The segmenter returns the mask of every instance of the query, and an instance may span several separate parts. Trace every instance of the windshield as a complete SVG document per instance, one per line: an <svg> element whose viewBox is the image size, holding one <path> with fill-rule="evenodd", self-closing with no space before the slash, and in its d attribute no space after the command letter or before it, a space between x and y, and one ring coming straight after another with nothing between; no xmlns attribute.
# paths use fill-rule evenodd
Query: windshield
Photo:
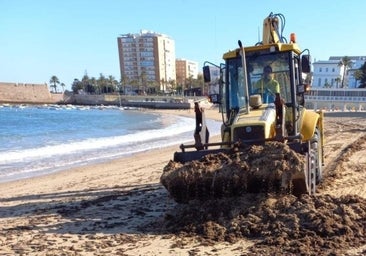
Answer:
<svg viewBox="0 0 366 256"><path fill-rule="evenodd" d="M281 53L278 52L274 54L261 55L257 56L253 55L253 56L247 58L248 78L250 86L249 91L250 95L258 94L261 95L262 101L264 103L273 103L275 99L275 94L279 93L282 99L286 102L291 102L291 89L290 84L289 65L290 61L289 58L289 54L285 52Z"/></svg>
<svg viewBox="0 0 366 256"><path fill-rule="evenodd" d="M226 105L229 109L241 110L246 108L246 99L245 94L246 86L248 86L249 95L260 95L263 103L267 104L274 102L276 93L280 93L285 102L291 102L291 93L289 69L289 53L283 52L275 52L277 53L261 54L256 53L246 57L247 73L247 84L244 77L241 58L236 58L227 60L226 65L226 88L224 89Z"/></svg>

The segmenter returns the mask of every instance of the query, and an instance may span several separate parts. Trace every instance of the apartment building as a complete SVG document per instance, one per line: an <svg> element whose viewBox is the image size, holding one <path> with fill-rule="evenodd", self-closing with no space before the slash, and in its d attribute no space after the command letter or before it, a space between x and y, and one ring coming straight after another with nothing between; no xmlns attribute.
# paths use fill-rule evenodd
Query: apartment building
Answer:
<svg viewBox="0 0 366 256"><path fill-rule="evenodd" d="M126 90L137 87L145 91L152 90L159 90L165 92L169 92L172 88L172 84L176 79L175 54L175 41L166 35L157 33L150 31L142 30L137 34L125 34L121 35L117 38L121 77L124 85L128 87Z"/></svg>
<svg viewBox="0 0 366 256"><path fill-rule="evenodd" d="M345 73L344 82L344 88L356 88L359 86L359 82L355 78L353 74L358 69L364 64L366 60L366 56L348 56L352 62L352 66L344 72L345 67L339 64L344 56L332 56L327 60L317 61L313 63L313 81L312 86L315 88L341 88L342 84L343 76Z"/></svg>
<svg viewBox="0 0 366 256"><path fill-rule="evenodd" d="M196 62L184 59L176 59L176 84L181 87L185 89L189 84L189 79L194 78L192 79L197 79L198 73L198 62Z"/></svg>

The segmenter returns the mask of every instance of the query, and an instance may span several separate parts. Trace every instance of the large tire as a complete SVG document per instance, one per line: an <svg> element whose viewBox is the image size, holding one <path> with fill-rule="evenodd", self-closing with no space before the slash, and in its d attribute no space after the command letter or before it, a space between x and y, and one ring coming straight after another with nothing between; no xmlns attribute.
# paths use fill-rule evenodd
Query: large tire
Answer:
<svg viewBox="0 0 366 256"><path fill-rule="evenodd" d="M308 143L309 151L308 149L307 160L307 181L308 193L312 195L313 194L315 194L316 190L316 152L312 147L313 145L310 140Z"/></svg>
<svg viewBox="0 0 366 256"><path fill-rule="evenodd" d="M308 158L308 172L307 176L308 178L307 180L309 192L311 194L315 194L316 192L316 187L320 182L322 178L322 165L321 161L322 157L322 153L320 139L320 133L318 129L316 129L314 134L312 138L309 143Z"/></svg>
<svg viewBox="0 0 366 256"><path fill-rule="evenodd" d="M311 150L313 150L316 156L315 157L315 164L316 184L318 184L321 182L323 174L322 173L322 156L321 139L321 135L318 129L317 128L312 139L311 140Z"/></svg>

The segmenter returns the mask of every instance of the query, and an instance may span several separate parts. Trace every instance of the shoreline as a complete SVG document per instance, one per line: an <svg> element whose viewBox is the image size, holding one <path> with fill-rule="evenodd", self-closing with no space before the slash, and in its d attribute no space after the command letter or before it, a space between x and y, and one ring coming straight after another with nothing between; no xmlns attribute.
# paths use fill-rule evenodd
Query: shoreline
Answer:
<svg viewBox="0 0 366 256"><path fill-rule="evenodd" d="M103 160L99 162L70 167L52 172L31 177L22 178L14 180L6 181L0 183L0 193L4 194L12 191L17 194L22 191L34 190L33 186L38 183L38 192L52 191L53 187L48 185L51 179L53 185L57 180L61 183L68 183L67 187L75 187L70 185L73 181L84 178L80 176L90 176L93 180L97 180L102 177L102 173L100 171L113 173L113 175L117 175L119 166L124 166L127 164L128 168L133 168L136 161L136 165L141 166L144 161L143 159L155 159L160 158L162 160L158 162L167 164L169 161L173 159L174 152L179 151L179 144L171 146L163 147L151 150L148 150L112 159ZM195 115L194 110L168 110L144 109L140 111L145 111L153 113L157 113L165 115L178 115L188 117L192 117L192 133L194 128L194 119ZM218 121L221 121L221 115L218 111L218 109L204 109L206 118ZM81 189L89 188L81 183L78 185ZM219 136L211 136L211 140L217 140ZM118 187L119 182L114 183L112 180L111 183ZM150 166L147 162L145 166ZM16 191L21 187L21 191ZM28 184L34 184L30 186L29 187ZM164 171L161 168L161 173Z"/></svg>
<svg viewBox="0 0 366 256"><path fill-rule="evenodd" d="M138 115L151 114L151 119L153 120L158 117L169 122L174 122L176 126L180 123L173 121L176 117L181 116L186 120L184 125L180 124L180 127L186 127L183 129L189 132L179 137L180 141L178 142L174 137L170 137L165 140L161 140L160 144L139 143L141 146L136 147L132 146L127 148L121 147L116 148L116 152L110 152L100 156L101 157L91 157L89 161L84 155L80 155L80 159L66 156L62 156L55 158L55 164L50 163L48 166L46 163L42 166L42 154L39 154L39 161L34 160L29 160L29 164L19 167L18 173L15 167L12 173L10 168L8 173L3 170L0 181L0 184L20 180L46 175L79 167L86 166L91 166L95 164L106 162L121 158L133 157L136 154L173 145L177 145L177 149L179 147L178 143L189 143L185 141L193 140L193 132L195 123L194 120L194 111L174 110L163 110L135 109L133 110L126 110L126 114ZM156 132L153 131L151 135L145 132L144 136L148 137L155 136ZM42 167L38 170L30 166L40 166ZM67 154L66 149L69 145L65 145L63 151ZM7 156L3 154L2 159L6 159ZM189 130L192 130L192 137L190 134ZM217 128L215 124L215 132ZM162 134L158 134L159 137Z"/></svg>

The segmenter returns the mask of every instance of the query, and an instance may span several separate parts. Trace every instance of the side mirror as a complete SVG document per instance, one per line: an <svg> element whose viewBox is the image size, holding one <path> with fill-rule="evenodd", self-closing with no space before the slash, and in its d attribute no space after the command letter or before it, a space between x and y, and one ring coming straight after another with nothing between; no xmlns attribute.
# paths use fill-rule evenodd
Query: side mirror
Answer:
<svg viewBox="0 0 366 256"><path fill-rule="evenodd" d="M224 68L221 65L219 66L209 62L205 62L204 66L203 67L203 74L204 82L207 84L208 88L208 96L209 102L216 104L221 104L222 96L222 86L223 80L222 82ZM211 65L206 65L208 63Z"/></svg>
<svg viewBox="0 0 366 256"><path fill-rule="evenodd" d="M204 82L206 83L211 82L211 80L210 67L208 66L204 66L203 69L203 74Z"/></svg>
<svg viewBox="0 0 366 256"><path fill-rule="evenodd" d="M302 55L301 64L302 68L302 72L306 73L310 73L311 71L311 64L310 55Z"/></svg>

